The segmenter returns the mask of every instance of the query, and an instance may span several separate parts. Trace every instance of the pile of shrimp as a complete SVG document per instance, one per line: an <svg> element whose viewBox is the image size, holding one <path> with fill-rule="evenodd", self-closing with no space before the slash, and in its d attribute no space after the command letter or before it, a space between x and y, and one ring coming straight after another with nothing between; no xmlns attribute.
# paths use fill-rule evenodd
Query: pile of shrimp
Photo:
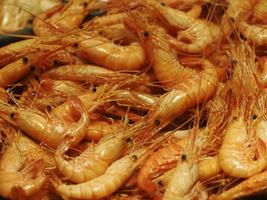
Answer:
<svg viewBox="0 0 267 200"><path fill-rule="evenodd" d="M23 36L24 40L0 48L0 196L6 199L34 199L38 200L69 199L132 199L175 200L179 199L219 200L238 199L260 193L267 189L267 60L265 45L267 47L267 0L112 0L106 1L84 0L65 1L40 14L36 15L32 23L34 36ZM100 10L102 14L88 20L88 14Z"/></svg>

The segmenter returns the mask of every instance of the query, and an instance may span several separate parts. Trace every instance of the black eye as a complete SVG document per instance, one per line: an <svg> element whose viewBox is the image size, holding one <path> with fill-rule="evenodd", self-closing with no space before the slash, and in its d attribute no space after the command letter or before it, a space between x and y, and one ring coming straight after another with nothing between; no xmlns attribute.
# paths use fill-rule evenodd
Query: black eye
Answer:
<svg viewBox="0 0 267 200"><path fill-rule="evenodd" d="M22 58L23 64L27 64L29 60L28 57L24 57Z"/></svg>
<svg viewBox="0 0 267 200"><path fill-rule="evenodd" d="M83 5L85 7L89 6L88 5L88 2L84 2Z"/></svg>
<svg viewBox="0 0 267 200"><path fill-rule="evenodd" d="M161 120L160 119L156 119L154 123L155 123L156 126L159 126L161 124Z"/></svg>
<svg viewBox="0 0 267 200"><path fill-rule="evenodd" d="M47 105L47 111L51 111L52 109L53 108L49 105Z"/></svg>
<svg viewBox="0 0 267 200"><path fill-rule="evenodd" d="M252 117L253 120L256 120L257 119L257 115L254 114Z"/></svg>
<svg viewBox="0 0 267 200"><path fill-rule="evenodd" d="M129 137L124 140L128 143L129 143L133 140Z"/></svg>
<svg viewBox="0 0 267 200"><path fill-rule="evenodd" d="M79 44L78 43L74 43L73 46L74 48L78 48L79 46Z"/></svg>
<svg viewBox="0 0 267 200"><path fill-rule="evenodd" d="M165 6L167 5L163 2L161 2L162 7L163 6Z"/></svg>
<svg viewBox="0 0 267 200"><path fill-rule="evenodd" d="M144 33L143 33L145 37L148 37L149 36L149 32L148 31L144 31Z"/></svg>
<svg viewBox="0 0 267 200"><path fill-rule="evenodd" d="M237 119L236 115L235 117L233 117L234 120L238 120Z"/></svg>
<svg viewBox="0 0 267 200"><path fill-rule="evenodd" d="M137 160L138 156L137 158L137 155L132 155L132 159L135 160Z"/></svg>
<svg viewBox="0 0 267 200"><path fill-rule="evenodd" d="M235 19L232 17L230 17L230 20L233 22L235 22Z"/></svg>
<svg viewBox="0 0 267 200"><path fill-rule="evenodd" d="M93 86L92 89L93 92L96 92L97 91L97 87L95 86Z"/></svg>
<svg viewBox="0 0 267 200"><path fill-rule="evenodd" d="M184 161L188 158L187 157L184 153L181 157L181 160Z"/></svg>
<svg viewBox="0 0 267 200"><path fill-rule="evenodd" d="M158 185L163 186L164 184L162 180L160 180L159 182L158 180Z"/></svg>
<svg viewBox="0 0 267 200"><path fill-rule="evenodd" d="M36 66L32 65L31 64L30 69L32 72L35 71L35 67Z"/></svg>
<svg viewBox="0 0 267 200"><path fill-rule="evenodd" d="M16 115L16 113L11 113L10 116L13 120L14 119Z"/></svg>

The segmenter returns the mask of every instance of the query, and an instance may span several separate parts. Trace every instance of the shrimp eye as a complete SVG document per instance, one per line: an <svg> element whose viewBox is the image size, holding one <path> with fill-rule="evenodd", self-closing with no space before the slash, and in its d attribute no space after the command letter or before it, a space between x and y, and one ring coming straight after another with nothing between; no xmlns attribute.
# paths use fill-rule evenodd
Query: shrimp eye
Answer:
<svg viewBox="0 0 267 200"><path fill-rule="evenodd" d="M53 108L49 105L47 105L47 111L51 111L52 109Z"/></svg>
<svg viewBox="0 0 267 200"><path fill-rule="evenodd" d="M63 4L67 4L68 2L68 0L61 0Z"/></svg>
<svg viewBox="0 0 267 200"><path fill-rule="evenodd" d="M163 6L165 6L167 5L163 2L161 2L162 7Z"/></svg>
<svg viewBox="0 0 267 200"><path fill-rule="evenodd" d="M27 64L29 60L28 57L24 57L22 58L23 64Z"/></svg>
<svg viewBox="0 0 267 200"><path fill-rule="evenodd" d="M158 185L163 186L164 184L162 180L160 180L159 182L158 180Z"/></svg>
<svg viewBox="0 0 267 200"><path fill-rule="evenodd" d="M96 86L93 86L92 89L93 92L96 92L97 90Z"/></svg>
<svg viewBox="0 0 267 200"><path fill-rule="evenodd" d="M181 160L184 161L187 159L186 153L185 155L184 153L181 157Z"/></svg>
<svg viewBox="0 0 267 200"><path fill-rule="evenodd" d="M155 123L156 126L159 126L161 124L161 120L160 119L156 119L154 123Z"/></svg>
<svg viewBox="0 0 267 200"><path fill-rule="evenodd" d="M16 113L11 113L10 116L13 120L14 119L16 115Z"/></svg>
<svg viewBox="0 0 267 200"><path fill-rule="evenodd" d="M73 46L74 48L78 48L79 46L79 44L78 43L74 43Z"/></svg>
<svg viewBox="0 0 267 200"><path fill-rule="evenodd" d="M88 5L88 2L84 2L83 5L85 7L89 6Z"/></svg>
<svg viewBox="0 0 267 200"><path fill-rule="evenodd" d="M138 156L137 158L137 155L132 155L132 159L135 160L137 160Z"/></svg>
<svg viewBox="0 0 267 200"><path fill-rule="evenodd" d="M39 76L35 76L35 80L40 81Z"/></svg>
<svg viewBox="0 0 267 200"><path fill-rule="evenodd" d="M236 115L235 117L233 117L234 120L238 120L237 119Z"/></svg>
<svg viewBox="0 0 267 200"><path fill-rule="evenodd" d="M230 20L233 22L235 22L235 19L232 17L230 17Z"/></svg>
<svg viewBox="0 0 267 200"><path fill-rule="evenodd" d="M129 143L133 140L129 137L124 140L128 143Z"/></svg>
<svg viewBox="0 0 267 200"><path fill-rule="evenodd" d="M35 67L36 66L32 65L31 64L30 69L32 72L35 71Z"/></svg>
<svg viewBox="0 0 267 200"><path fill-rule="evenodd" d="M82 29L83 29L83 25L80 25L79 28Z"/></svg>
<svg viewBox="0 0 267 200"><path fill-rule="evenodd" d="M257 119L257 115L254 114L252 117L253 120L256 120Z"/></svg>
<svg viewBox="0 0 267 200"><path fill-rule="evenodd" d="M144 33L143 33L145 37L148 37L149 36L149 32L148 31L144 31Z"/></svg>

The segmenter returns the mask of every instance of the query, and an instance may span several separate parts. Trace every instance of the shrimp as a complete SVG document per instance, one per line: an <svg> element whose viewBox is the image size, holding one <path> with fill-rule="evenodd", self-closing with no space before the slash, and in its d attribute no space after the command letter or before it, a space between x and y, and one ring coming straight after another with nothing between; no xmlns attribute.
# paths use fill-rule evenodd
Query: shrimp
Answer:
<svg viewBox="0 0 267 200"><path fill-rule="evenodd" d="M258 0L257 3L254 8L253 15L253 17L257 20L255 21L259 21L265 24L267 23L266 19L267 13L267 1L265 0Z"/></svg>
<svg viewBox="0 0 267 200"><path fill-rule="evenodd" d="M251 177L247 179L242 181L242 182L225 191L220 194L213 195L208 199L213 200L223 200L234 199L238 199L242 197L248 196L259 192L266 190L267 186L266 181L267 183L267 171L264 171Z"/></svg>
<svg viewBox="0 0 267 200"><path fill-rule="evenodd" d="M101 84L112 81L115 79L119 79L121 77L124 79L129 77L129 75L115 72L109 69L106 69L102 67L90 64L81 64L79 65L66 65L53 69L50 70L42 74L43 79L44 78L50 78L60 80L81 81L89 81L93 83L94 84Z"/></svg>
<svg viewBox="0 0 267 200"><path fill-rule="evenodd" d="M127 46L123 46L115 43L109 39L105 38L95 31L82 32L84 33L80 33L76 36L64 37L61 42L66 44L77 44L77 52L82 56L94 63L107 68L115 71L122 70L133 70L141 68L144 64L145 60L145 54L143 49L138 42L133 42Z"/></svg>
<svg viewBox="0 0 267 200"><path fill-rule="evenodd" d="M101 139L101 138L111 134L118 133L124 130L125 128L122 123L116 121L110 124L110 123L103 121L93 121L95 122L91 122L87 132L85 136L85 139L90 140L97 141Z"/></svg>
<svg viewBox="0 0 267 200"><path fill-rule="evenodd" d="M151 194L155 193L157 190L157 185L152 180L153 177L157 176L160 172L165 171L174 167L177 165L177 162L180 157L182 153L182 148L185 144L185 140L178 140L158 150L148 158L142 166L138 175L137 183L139 188Z"/></svg>
<svg viewBox="0 0 267 200"><path fill-rule="evenodd" d="M81 101L77 98L71 97L69 101L75 110L80 113L79 119L74 123L63 121L59 118L57 119L53 117L47 119L44 115L39 114L32 110L27 108L18 108L7 104L1 101L0 104L0 112L4 113L8 121L13 124L20 129L33 138L48 145L52 147L57 147L60 142L64 137L69 136L73 136L73 141L72 145L75 146L83 139L88 128L89 122L89 118L86 110Z"/></svg>
<svg viewBox="0 0 267 200"><path fill-rule="evenodd" d="M198 172L198 168L196 164L190 164L188 160L187 155L183 154L181 157L182 161L178 163L176 167L173 175L167 187L163 197L163 200L182 199L192 199L190 191L195 183L197 182Z"/></svg>
<svg viewBox="0 0 267 200"><path fill-rule="evenodd" d="M225 12L222 19L221 24L223 32L226 37L230 36L235 26L241 22L245 20L250 16L254 6L257 1L253 0L246 0L242 1L238 0L227 0L228 4L229 4L226 11Z"/></svg>
<svg viewBox="0 0 267 200"><path fill-rule="evenodd" d="M65 5L59 5L50 9L34 18L33 23L33 31L35 35L42 36L47 36L70 31L77 27L81 24L88 13L89 11L88 7L89 5L89 0L76 0L74 1L70 1Z"/></svg>
<svg viewBox="0 0 267 200"><path fill-rule="evenodd" d="M248 135L245 122L243 118L239 116L239 118L232 120L229 125L225 132L225 137L224 135L223 143L219 151L219 162L222 169L226 174L233 177L248 178L254 175L259 173L266 167L267 163L266 159L265 159L264 155L260 154L258 159L254 160L249 154L246 150L246 146L245 145Z"/></svg>
<svg viewBox="0 0 267 200"><path fill-rule="evenodd" d="M0 86L5 87L9 85L10 84L14 83L19 80L29 72L33 70L34 72L35 68L35 65L43 58L57 51L58 51L58 47L55 48L54 46L48 46L47 49L43 48L40 52L33 53L27 56L25 56L12 63L9 64L0 69Z"/></svg>
<svg viewBox="0 0 267 200"><path fill-rule="evenodd" d="M237 24L239 30L245 38L253 42L257 45L265 45L267 42L267 35L266 26L264 25L253 25L249 24L244 20Z"/></svg>
<svg viewBox="0 0 267 200"><path fill-rule="evenodd" d="M78 95L82 94L85 90L85 89L81 87L78 83L70 81L58 80L46 79L42 79L39 85L39 83L35 84L36 80L32 80L33 87L28 88L27 92L24 93L20 99L20 103L24 105L29 105L34 107L41 111L45 111L46 109L50 111L53 107L57 106L65 102L69 96L74 95Z"/></svg>
<svg viewBox="0 0 267 200"><path fill-rule="evenodd" d="M149 151L145 150L140 150L133 153L134 154L127 155L116 161L111 164L107 169L104 174L96 178L86 182L74 185L67 185L63 183L57 179L52 180L52 183L56 191L62 196L66 198L85 199L100 199L109 196L123 185L131 175L144 160L148 156Z"/></svg>
<svg viewBox="0 0 267 200"><path fill-rule="evenodd" d="M267 61L266 57L263 57L259 58L257 65L257 69L255 69L256 76L257 76L260 83L263 87L267 87Z"/></svg>
<svg viewBox="0 0 267 200"><path fill-rule="evenodd" d="M222 36L221 30L220 27L213 23L205 20L196 20L185 30L183 30L177 33L177 40L171 38L170 41L171 45L177 49L178 51L182 51L188 53L200 53L204 51L206 49L215 45L219 42Z"/></svg>
<svg viewBox="0 0 267 200"><path fill-rule="evenodd" d="M109 165L120 157L124 152L126 148L132 140L132 138L137 136L142 133L142 124L137 124L137 125L125 130L121 132L117 132L102 138L98 143L93 150L89 147L79 156L75 158L70 161L66 161L63 157L63 155L69 148L71 143L67 139L60 144L57 149L55 157L57 165L58 170L66 177L73 182L78 183L84 182L103 174ZM97 170L95 167L97 164Z"/></svg>
<svg viewBox="0 0 267 200"><path fill-rule="evenodd" d="M9 133L9 143L6 147L0 161L0 195L6 198L17 199L21 199L26 196L28 196L39 191L46 181L46 177L44 173L44 169L50 167L54 167L54 161L51 155L50 155L42 149L36 144L32 141L23 135L13 131Z"/></svg>

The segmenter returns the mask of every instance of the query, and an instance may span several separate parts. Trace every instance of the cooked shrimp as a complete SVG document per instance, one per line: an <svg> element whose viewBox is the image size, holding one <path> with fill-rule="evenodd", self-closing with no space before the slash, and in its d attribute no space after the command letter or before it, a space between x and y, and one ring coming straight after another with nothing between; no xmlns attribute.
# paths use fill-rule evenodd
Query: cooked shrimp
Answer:
<svg viewBox="0 0 267 200"><path fill-rule="evenodd" d="M87 132L85 136L85 139L90 140L97 141L101 139L101 138L106 136L109 135L121 132L125 129L124 125L121 122L117 121L114 122L110 124L110 123L103 121L93 121L95 122L91 122Z"/></svg>
<svg viewBox="0 0 267 200"><path fill-rule="evenodd" d="M51 180L57 192L58 193L66 198L85 199L100 199L108 196L114 192L123 185L140 164L147 156L147 152L142 151L137 151L132 154L125 156L118 160L112 163L112 165L108 167L104 174L96 178L86 182L74 185L67 185L63 183L57 179Z"/></svg>
<svg viewBox="0 0 267 200"><path fill-rule="evenodd" d="M223 200L234 199L238 199L242 197L248 196L259 192L266 190L267 186L266 181L267 183L267 171L264 171L249 178L245 180L244 180L240 183L225 191L224 191L220 194L210 196L209 200Z"/></svg>
<svg viewBox="0 0 267 200"><path fill-rule="evenodd" d="M95 146L93 150L89 147L78 156L70 161L66 161L62 156L68 149L70 145L68 142L60 144L57 150L55 157L57 165L58 170L71 181L77 183L85 182L103 174L106 170L109 165L116 160L123 154L125 149L130 141L135 132L131 134L122 134L118 133L114 135L108 136L99 141L99 143Z"/></svg>
<svg viewBox="0 0 267 200"><path fill-rule="evenodd" d="M170 181L170 182L167 187L163 197L163 200L182 199L190 199L193 198L189 196L191 196L190 191L196 182L197 181L198 173L198 168L196 164L189 163L188 160L187 155L183 154L181 157L182 161L178 163L175 169L173 176Z"/></svg>
<svg viewBox="0 0 267 200"><path fill-rule="evenodd" d="M133 70L141 68L144 64L145 60L145 54L143 49L138 42L134 42L126 46L121 46L123 45L116 44L112 41L102 36L95 31L91 31L85 32L85 31L77 36L64 37L61 42L66 44L77 44L77 52L81 55L86 58L90 61L94 63L116 71L121 70Z"/></svg>
<svg viewBox="0 0 267 200"><path fill-rule="evenodd" d="M159 149L154 153L150 156L148 158L142 166L138 175L137 183L139 188L143 190L144 190L150 194L152 194L157 191L157 184L152 181L153 177L156 177L158 174L168 170L176 166L177 162L180 157L182 153L182 148L185 144L186 138L185 140L181 140L175 141L166 146Z"/></svg>
<svg viewBox="0 0 267 200"><path fill-rule="evenodd" d="M54 166L54 162L52 156L47 153L31 140L19 133L14 133L9 133L9 143L6 147L0 161L0 195L6 198L21 199L34 193L39 191L44 184L46 180L44 172L45 168Z"/></svg>
<svg viewBox="0 0 267 200"><path fill-rule="evenodd" d="M220 41L221 37L222 36L220 27L213 23L209 22L205 20L195 20L188 28L177 33L177 40L171 39L170 38L171 45L175 47L178 51L182 51L188 53L200 53L207 49L211 47Z"/></svg>
<svg viewBox="0 0 267 200"><path fill-rule="evenodd" d="M259 21L265 24L267 23L266 19L267 13L267 1L265 0L258 0L257 3L254 8L253 15L253 17L257 20L255 21Z"/></svg>
<svg viewBox="0 0 267 200"><path fill-rule="evenodd" d="M157 125L164 124L171 121L183 113L189 108L208 99L214 94L218 82L218 78L217 73L213 65L209 61L205 60L204 63L205 67L203 71L198 75L194 77L190 78L186 81L176 85L174 89L168 92L160 97L158 105L155 110L151 111L149 115L152 120L158 121ZM200 87L195 87L197 85Z"/></svg>
<svg viewBox="0 0 267 200"><path fill-rule="evenodd" d="M40 52L33 53L27 56L25 56L12 63L9 64L0 69L0 86L5 87L8 85L13 83L19 80L29 72L33 69L34 70L35 70L35 66L34 65L39 62L42 58L47 56L57 51L57 50L58 49L53 46L47 46L47 48L43 48Z"/></svg>
<svg viewBox="0 0 267 200"><path fill-rule="evenodd" d="M130 75L123 73L115 72L111 70L98 66L90 64L82 64L78 65L67 65L52 69L42 74L42 77L46 78L47 77L54 79L61 80L82 81L89 81L93 83L94 84L101 84L110 82L120 78L121 77L124 81L124 79L129 78Z"/></svg>
<svg viewBox="0 0 267 200"><path fill-rule="evenodd" d="M33 30L36 35L42 36L46 36L53 35L57 33L60 33L70 31L79 26L82 22L88 13L89 11L88 7L89 5L89 0L77 0L73 1L69 1L66 5L59 5L55 7L52 8L36 17L35 18L33 22Z"/></svg>
<svg viewBox="0 0 267 200"><path fill-rule="evenodd" d="M247 134L248 135L245 122L243 118L239 117L240 118L235 119L230 122L229 126L226 130L222 145L220 149L218 157L219 157L219 162L222 169L226 174L233 177L248 178L252 176L261 172L266 166L267 162L262 152L260 152L259 158L255 160L250 156L246 149L246 142L248 138Z"/></svg>
<svg viewBox="0 0 267 200"><path fill-rule="evenodd" d="M246 0L242 1L238 0L227 0L228 5L227 9L224 14L221 22L222 30L226 37L230 36L230 35L235 27L238 23L243 21L247 19L251 14L254 6L257 1L253 0Z"/></svg>
<svg viewBox="0 0 267 200"><path fill-rule="evenodd" d="M86 91L85 90L81 85L75 82L62 80L42 79L39 85L39 83L33 83L31 87L21 96L20 101L23 105L34 106L32 107L36 108L41 111L45 111L47 109L49 110L63 103L72 95L79 95ZM38 82L34 80L30 82Z"/></svg>
<svg viewBox="0 0 267 200"><path fill-rule="evenodd" d="M78 120L74 123L64 121L60 118L56 118L52 117L49 119L41 115L30 109L24 108L18 108L7 104L3 102L0 102L0 112L4 113L9 121L17 127L33 138L37 140L53 147L56 147L65 136L73 136L73 146L78 144L84 137L89 125L89 118L86 110L81 101L77 98L73 97L69 101L76 111L80 115Z"/></svg>
<svg viewBox="0 0 267 200"><path fill-rule="evenodd" d="M257 45L266 45L267 43L267 34L266 25L253 25L249 24L244 20L243 20L237 24L239 30L245 38L251 41Z"/></svg>

